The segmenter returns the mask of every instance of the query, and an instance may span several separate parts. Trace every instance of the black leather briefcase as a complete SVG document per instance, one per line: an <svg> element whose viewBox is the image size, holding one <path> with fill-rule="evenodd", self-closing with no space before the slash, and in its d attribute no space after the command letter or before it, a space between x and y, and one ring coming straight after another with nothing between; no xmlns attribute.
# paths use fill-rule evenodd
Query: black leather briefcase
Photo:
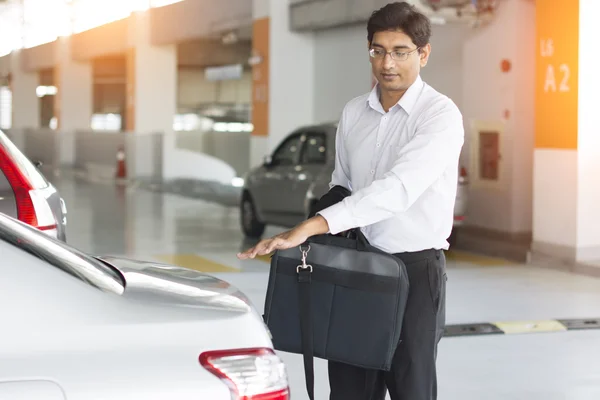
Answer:
<svg viewBox="0 0 600 400"><path fill-rule="evenodd" d="M389 370L400 337L409 284L405 265L401 260L370 245L359 230L354 230L356 238L327 235L315 236L299 247L276 251L272 258L264 311L264 319L271 332L275 349L304 355L307 389L312 400L314 383L313 357L340 362L371 369Z"/></svg>

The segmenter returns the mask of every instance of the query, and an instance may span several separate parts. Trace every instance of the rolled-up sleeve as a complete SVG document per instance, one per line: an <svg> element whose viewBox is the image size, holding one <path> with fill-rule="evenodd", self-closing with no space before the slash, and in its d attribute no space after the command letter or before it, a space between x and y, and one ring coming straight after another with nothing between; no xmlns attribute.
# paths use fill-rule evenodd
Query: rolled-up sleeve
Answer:
<svg viewBox="0 0 600 400"><path fill-rule="evenodd" d="M432 185L443 175L450 165L458 167L460 154L464 141L464 129L462 115L454 103L449 101L441 107L424 115L418 124L413 138L400 150L392 168L381 178L374 181L368 186L356 191L342 201L318 213L327 220L330 234L336 234L353 228L367 226L394 216L405 211Z"/></svg>

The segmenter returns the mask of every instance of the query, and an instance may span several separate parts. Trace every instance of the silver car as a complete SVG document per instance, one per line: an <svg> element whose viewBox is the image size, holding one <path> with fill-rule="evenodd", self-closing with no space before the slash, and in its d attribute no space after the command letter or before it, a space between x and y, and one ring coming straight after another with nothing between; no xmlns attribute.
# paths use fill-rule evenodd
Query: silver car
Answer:
<svg viewBox="0 0 600 400"><path fill-rule="evenodd" d="M267 157L262 165L250 171L245 178L241 201L241 226L245 235L254 238L260 237L268 224L286 227L293 227L309 215L320 197L328 191L335 163L335 140L337 124L331 123L301 127L293 132L284 139L271 155ZM454 226L460 226L464 222L467 204L468 177L466 169L461 167L459 175L458 188L454 214Z"/></svg>
<svg viewBox="0 0 600 400"><path fill-rule="evenodd" d="M262 399L289 400L289 387L285 366L274 352L267 328L245 295L226 282L198 272L172 266L112 257L91 257L17 220L0 214L0 253L2 257L0 272L0 302L2 310L2 328L0 344L0 399L89 400L107 399L116 400L199 400Z"/></svg>
<svg viewBox="0 0 600 400"><path fill-rule="evenodd" d="M0 130L0 212L18 219L34 227L59 240L66 241L66 218L67 212L65 203L56 189L37 168L41 165L34 165L12 142L4 133Z"/></svg>

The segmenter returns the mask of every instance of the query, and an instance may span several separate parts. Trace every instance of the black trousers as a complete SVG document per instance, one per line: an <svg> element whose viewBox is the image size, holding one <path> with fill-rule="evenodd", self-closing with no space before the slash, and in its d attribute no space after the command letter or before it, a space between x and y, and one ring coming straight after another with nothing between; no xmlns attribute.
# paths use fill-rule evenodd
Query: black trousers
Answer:
<svg viewBox="0 0 600 400"><path fill-rule="evenodd" d="M437 400L436 360L438 344L443 335L445 324L446 271L445 257L443 250L426 250L421 252L396 254L406 265L410 287L399 345L394 355L392 367L389 372L369 370L336 362L329 362L328 367L330 388L331 388L330 400L385 400L386 388L392 400Z"/></svg>

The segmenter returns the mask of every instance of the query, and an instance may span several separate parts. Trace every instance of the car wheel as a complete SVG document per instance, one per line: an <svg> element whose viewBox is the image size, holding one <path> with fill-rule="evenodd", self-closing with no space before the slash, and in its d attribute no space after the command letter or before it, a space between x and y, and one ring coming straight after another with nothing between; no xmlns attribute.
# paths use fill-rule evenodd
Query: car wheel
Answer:
<svg viewBox="0 0 600 400"><path fill-rule="evenodd" d="M265 228L265 224L259 221L256 214L255 207L251 198L247 195L245 195L242 200L241 207L241 221L242 229L244 233L247 237L256 238L260 237L264 232Z"/></svg>

